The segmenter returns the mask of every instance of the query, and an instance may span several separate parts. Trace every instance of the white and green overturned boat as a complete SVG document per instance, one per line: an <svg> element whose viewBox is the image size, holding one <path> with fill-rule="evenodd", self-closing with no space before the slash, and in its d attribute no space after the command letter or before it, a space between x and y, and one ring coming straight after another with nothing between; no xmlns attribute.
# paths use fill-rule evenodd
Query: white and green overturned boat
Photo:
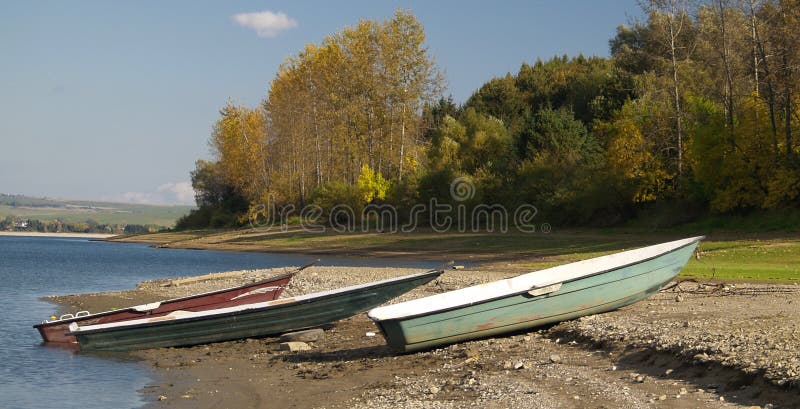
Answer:
<svg viewBox="0 0 800 409"><path fill-rule="evenodd" d="M680 272L703 237L699 236L660 244L589 259L529 273L511 278L461 289L397 304L372 309L368 314L380 328L390 346L397 351L408 352L471 339L516 331L596 313L610 311L641 300L657 292Z"/></svg>

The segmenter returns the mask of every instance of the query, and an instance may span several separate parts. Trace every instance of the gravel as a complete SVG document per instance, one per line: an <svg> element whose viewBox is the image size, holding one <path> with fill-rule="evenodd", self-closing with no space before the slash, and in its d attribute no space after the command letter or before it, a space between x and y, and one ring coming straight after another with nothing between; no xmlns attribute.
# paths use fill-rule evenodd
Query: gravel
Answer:
<svg viewBox="0 0 800 409"><path fill-rule="evenodd" d="M586 317L527 332L465 342L412 354L391 355L381 336L367 336L377 329L364 314L335 323L318 342L308 342L310 351L280 351L277 338L240 341L187 348L149 350L142 355L169 379L162 384L149 387L154 407L211 407L223 401L246 406L265 398L278 405L290 402L298 407L341 408L532 408L747 407L751 406L800 407L800 308L800 286L790 285L684 283L643 301L612 312ZM57 297L54 301L98 310L101 301L131 304L181 296L232 286L286 272L284 268L242 271L174 286L174 280L155 280L141 283L136 290L101 294ZM421 272L416 269L332 267L314 266L296 275L281 297L287 297ZM436 280L395 299L394 303L504 278L512 274L465 269L449 271ZM191 392L198 390L214 390L213 400ZM187 387L175 380L186 377Z"/></svg>
<svg viewBox="0 0 800 409"><path fill-rule="evenodd" d="M717 286L686 282L676 289L682 293L675 295L670 291L663 292L641 303L610 313L588 316L560 324L556 331L563 336L571 335L596 343L618 343L630 347L641 347L675 354L699 364L716 364L735 369L754 376L761 376L778 386L800 387L800 287L796 285L771 285L741 284L724 286L722 291L717 291Z"/></svg>

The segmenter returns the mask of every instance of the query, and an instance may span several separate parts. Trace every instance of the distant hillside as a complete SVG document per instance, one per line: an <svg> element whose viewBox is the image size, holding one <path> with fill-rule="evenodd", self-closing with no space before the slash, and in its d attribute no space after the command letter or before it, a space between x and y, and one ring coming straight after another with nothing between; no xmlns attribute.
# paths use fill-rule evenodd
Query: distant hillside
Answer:
<svg viewBox="0 0 800 409"><path fill-rule="evenodd" d="M188 213L194 206L178 205L155 205L78 200L42 198L19 195L0 194L0 219L9 216L42 220L53 220L58 219L65 222L82 222L90 219L103 224L127 224L154 225L172 227L177 219Z"/></svg>

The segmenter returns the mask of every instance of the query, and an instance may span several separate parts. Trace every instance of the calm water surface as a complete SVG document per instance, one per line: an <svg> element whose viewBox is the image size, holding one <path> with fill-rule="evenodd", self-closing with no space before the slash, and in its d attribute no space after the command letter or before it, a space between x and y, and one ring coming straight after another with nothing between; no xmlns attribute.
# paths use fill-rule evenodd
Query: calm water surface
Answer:
<svg viewBox="0 0 800 409"><path fill-rule="evenodd" d="M138 282L149 279L203 274L211 272L305 264L312 256L163 249L154 249L143 244L98 242L81 239L0 236L0 297L3 309L0 313L0 337L3 341L0 351L0 408L51 408L56 407L97 408L136 408L145 404L137 392L150 381L147 368L122 355L98 356L43 345L37 331L31 326L55 313L58 307L38 299L47 295L130 289ZM323 257L321 265L432 267L435 263Z"/></svg>

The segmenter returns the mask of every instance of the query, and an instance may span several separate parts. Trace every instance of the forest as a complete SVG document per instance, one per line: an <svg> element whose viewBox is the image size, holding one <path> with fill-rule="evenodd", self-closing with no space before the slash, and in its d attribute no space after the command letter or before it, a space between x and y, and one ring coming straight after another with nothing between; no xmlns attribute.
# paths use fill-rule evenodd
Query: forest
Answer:
<svg viewBox="0 0 800 409"><path fill-rule="evenodd" d="M800 126L800 0L716 0L712 1L652 0L642 3L644 19L619 26L609 42L610 57L564 55L520 65L519 71L488 80L461 105L446 96L445 79L425 43L424 29L412 12L401 10L385 21L364 20L307 46L281 64L262 103L252 108L229 102L221 110L209 141L214 160L199 160L191 175L199 208L179 221L177 228L236 226L286 210L315 205L324 215L342 203L357 209L372 204L392 205L402 215L416 204L433 199L452 204L451 184L455 179L468 181L474 192L464 204L534 205L548 222L571 226L610 226L649 214L658 214L676 224L707 215L800 209L800 161L797 137Z"/></svg>

